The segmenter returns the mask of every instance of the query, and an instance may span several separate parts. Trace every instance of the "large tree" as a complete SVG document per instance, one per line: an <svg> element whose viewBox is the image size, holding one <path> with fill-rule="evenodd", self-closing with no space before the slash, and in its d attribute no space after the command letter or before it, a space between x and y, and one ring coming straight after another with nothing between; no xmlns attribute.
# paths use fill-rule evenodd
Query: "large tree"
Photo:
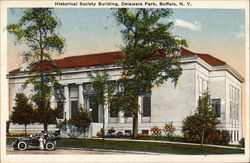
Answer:
<svg viewBox="0 0 250 163"><path fill-rule="evenodd" d="M33 86L31 99L36 105L37 111L39 115L38 121L44 124L44 130L47 131L47 127L50 122L54 122L53 113L50 107L50 99L52 95L56 96L57 100L63 100L63 95L59 92L54 90L60 89L60 85L57 80L57 75L60 75L60 71L56 67L51 57L52 54L55 53L61 54L63 51L64 43L64 39L60 37L57 33L57 29L60 24L58 19L53 15L53 10L50 8L30 8L28 9L22 9L23 14L18 23L14 24L9 24L7 27L8 31L14 35L16 39L17 43L22 43L27 45L29 51L25 51L23 54L24 59L27 65L25 71L29 72L29 77L25 82L23 86L26 87L30 84Z"/></svg>
<svg viewBox="0 0 250 163"><path fill-rule="evenodd" d="M151 93L151 88L155 85L159 86L169 79L176 85L179 77L181 75L182 69L179 62L181 47L186 45L186 41L170 34L174 24L166 19L172 14L172 9L133 9L124 8L120 9L114 9L114 15L119 25L123 25L121 31L124 42L123 50L124 54L123 58L118 61L118 65L123 68L122 75L122 81L125 93L121 94L121 96L126 102L119 106L128 113L132 114L133 120L133 138L137 137L138 129L138 114L139 106L137 100L139 96L143 96Z"/></svg>
<svg viewBox="0 0 250 163"><path fill-rule="evenodd" d="M27 135L27 130L26 132L27 125L33 122L34 122L34 120L35 112L34 112L32 104L31 104L26 96L22 93L17 93L15 99L16 102L14 108L13 106L13 111L10 118L11 122L14 123L23 124L25 127L25 135Z"/></svg>
<svg viewBox="0 0 250 163"><path fill-rule="evenodd" d="M219 122L217 119L216 113L215 112L213 108L212 108L210 96L208 92L208 91L202 94L204 95L198 100L198 106L195 113L185 118L183 122L182 131L184 134L184 136L190 139L196 139L200 140L202 146L204 139L205 139L209 137L209 135L212 135L216 133L217 131L216 126Z"/></svg>

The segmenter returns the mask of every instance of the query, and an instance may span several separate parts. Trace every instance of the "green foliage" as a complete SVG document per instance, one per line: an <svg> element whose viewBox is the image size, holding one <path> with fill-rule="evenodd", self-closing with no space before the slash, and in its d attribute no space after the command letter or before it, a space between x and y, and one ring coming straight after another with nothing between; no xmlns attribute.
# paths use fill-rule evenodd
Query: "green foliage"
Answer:
<svg viewBox="0 0 250 163"><path fill-rule="evenodd" d="M172 35L170 31L173 26L173 22L167 23L167 19L172 13L172 9L134 9L123 8L119 9L114 9L114 15L119 25L122 25L123 29L121 31L124 42L124 47L122 48L124 55L117 63L118 66L122 67L122 75L121 82L124 87L124 92L116 96L115 99L121 98L119 109L125 111L125 115L129 114L133 116L133 134L135 138L138 131L138 96L142 96L151 93L151 88L155 85L159 86L169 79L176 85L182 70L179 61L181 47L187 45L185 40L180 39Z"/></svg>
<svg viewBox="0 0 250 163"><path fill-rule="evenodd" d="M74 113L71 119L72 123L77 127L82 128L90 127L89 126L91 122L91 118L89 117L89 113L84 109L83 108L79 108L76 113Z"/></svg>
<svg viewBox="0 0 250 163"><path fill-rule="evenodd" d="M91 96L89 97L88 97L92 102L103 107L102 112L103 110L103 133L102 135L104 140L105 134L105 118L104 113L105 115L105 110L109 108L109 104L111 101L111 99L115 90L115 83L110 81L109 80L109 76L108 72L104 71L96 71L88 73L88 76L90 79L92 90L89 95Z"/></svg>
<svg viewBox="0 0 250 163"><path fill-rule="evenodd" d="M108 130L109 135L110 134L115 133L115 131L113 127L109 129Z"/></svg>
<svg viewBox="0 0 250 163"><path fill-rule="evenodd" d="M88 76L90 79L91 84L92 88L92 92L90 92L90 97L89 97L95 104L104 105L109 103L115 89L115 84L109 81L109 76L108 72L104 71L95 71L93 72L88 73Z"/></svg>
<svg viewBox="0 0 250 163"><path fill-rule="evenodd" d="M26 130L26 126L31 123L35 122L35 113L33 109L33 107L31 103L29 103L28 98L22 93L17 93L15 99L16 103L14 107L13 106L13 111L11 116L10 119L12 123L24 124L25 126L25 133L27 133Z"/></svg>
<svg viewBox="0 0 250 163"><path fill-rule="evenodd" d="M228 145L230 141L231 136L229 131L227 130L222 130L221 133L222 137L222 141L221 144Z"/></svg>
<svg viewBox="0 0 250 163"><path fill-rule="evenodd" d="M245 146L245 138L241 138L241 140L239 142L244 149Z"/></svg>
<svg viewBox="0 0 250 163"><path fill-rule="evenodd" d="M8 24L7 28L9 32L15 35L18 44L19 43L24 43L29 46L32 50L28 52L26 56L31 58L36 57L40 57L41 50L43 50L47 52L47 53L42 55L45 55L48 60L50 58L49 53L49 51L57 51L61 54L64 46L64 40L55 33L57 28L60 23L57 18L52 16L53 12L54 11L50 8L31 8L29 9L23 9L23 14L18 23L14 24Z"/></svg>
<svg viewBox="0 0 250 163"><path fill-rule="evenodd" d="M170 31L173 26L173 22L165 23L167 18L171 15L172 11L173 10L167 9L119 9L114 13L118 23L123 25L124 29L120 32L122 32L125 45L122 49L125 54L123 58L119 60L118 65L122 66L123 70L122 75L128 78L132 78L134 83L137 85L137 91L139 95L144 95L149 90L153 87L153 83L158 85L169 79L171 79L176 84L182 70L179 61L181 47L187 45L185 40L178 39L174 36L171 35Z"/></svg>
<svg viewBox="0 0 250 163"><path fill-rule="evenodd" d="M60 37L57 33L57 29L60 24L57 18L53 16L53 10L50 8L32 8L28 9L23 9L23 14L18 23L14 24L9 24L7 27L8 31L15 36L16 42L22 44L26 44L29 50L23 53L24 60L28 65L26 70L29 74L28 78L23 85L23 88L26 88L30 83L33 86L31 100L36 104L37 112L40 115L38 119L39 122L44 123L44 130L47 131L47 127L48 123L55 121L54 111L50 109L49 104L50 99L53 94L59 101L64 99L63 94L55 90L60 89L60 85L57 80L60 74L60 72L56 67L52 60L51 55L56 52L60 54L63 52L64 43L64 39Z"/></svg>
<svg viewBox="0 0 250 163"><path fill-rule="evenodd" d="M205 92L201 98L199 98L198 102L198 106L196 111L194 114L189 116L184 119L182 129L183 134L184 132L184 137L189 138L187 139L200 140L202 145L203 144L203 140L208 141L213 138L213 135L218 135L219 138L219 134L217 132L216 126L219 122L214 111L211 106L210 97L209 93Z"/></svg>
<svg viewBox="0 0 250 163"><path fill-rule="evenodd" d="M9 134L10 121L8 121L10 120L6 121L6 133Z"/></svg>
<svg viewBox="0 0 250 163"><path fill-rule="evenodd" d="M138 95L137 95L135 87L131 81L131 80L121 78L116 84L117 84L118 91L114 92L114 93L111 97L110 101L111 105L110 106L110 110L115 112L116 111L118 110L124 112L124 116L127 117L131 117L138 113L139 108L138 101Z"/></svg>
<svg viewBox="0 0 250 163"><path fill-rule="evenodd" d="M41 104L38 102L35 104L38 105L38 106L35 111L35 115L36 119L35 122L37 122L49 124L55 124L57 123L56 118L57 118L60 111L60 109L56 108L51 108L49 103L47 104ZM42 106L47 106L46 108Z"/></svg>

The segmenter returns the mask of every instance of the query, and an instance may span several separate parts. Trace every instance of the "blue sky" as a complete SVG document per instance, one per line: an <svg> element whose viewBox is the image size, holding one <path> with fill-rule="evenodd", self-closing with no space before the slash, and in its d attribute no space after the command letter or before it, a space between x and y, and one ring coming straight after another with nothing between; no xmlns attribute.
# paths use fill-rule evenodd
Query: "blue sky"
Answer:
<svg viewBox="0 0 250 163"><path fill-rule="evenodd" d="M245 24L245 19L244 10L236 9L173 9L173 14L169 19L175 23L172 33L186 39L189 45L188 49L195 52L204 53L209 53L225 61L231 65L244 76L245 68L245 40L244 36ZM121 27L118 27L110 9L63 8L55 8L55 14L61 21L62 25L59 31L60 35L66 39L66 45L62 57L92 53L119 50L122 44L122 40L120 32ZM9 35L8 38L8 55L12 62L8 64L8 69L10 70L18 67L21 59L17 57L25 47L20 45L17 47L14 43L14 37ZM16 10L8 10L8 23L16 23L22 14Z"/></svg>

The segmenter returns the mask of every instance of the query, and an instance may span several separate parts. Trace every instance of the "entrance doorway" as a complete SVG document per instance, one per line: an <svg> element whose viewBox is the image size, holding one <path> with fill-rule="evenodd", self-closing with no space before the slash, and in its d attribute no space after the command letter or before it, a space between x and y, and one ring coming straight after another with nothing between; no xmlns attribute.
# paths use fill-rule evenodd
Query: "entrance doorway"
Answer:
<svg viewBox="0 0 250 163"><path fill-rule="evenodd" d="M90 99L89 104L89 108L93 109L92 110L92 122L97 123L99 122L99 117L98 104L96 104L92 101Z"/></svg>

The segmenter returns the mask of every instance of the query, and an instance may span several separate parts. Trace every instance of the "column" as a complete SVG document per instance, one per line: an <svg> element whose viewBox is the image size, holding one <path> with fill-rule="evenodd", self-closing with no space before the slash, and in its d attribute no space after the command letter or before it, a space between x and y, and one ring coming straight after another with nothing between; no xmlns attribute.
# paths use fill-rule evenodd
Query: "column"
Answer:
<svg viewBox="0 0 250 163"><path fill-rule="evenodd" d="M103 114L104 119L104 123L107 124L109 121L109 107L108 109L109 106L107 100L104 104L103 108L104 110L104 116ZM103 96L107 97L108 95L108 93L104 93L106 94ZM106 127L107 127L108 126L106 126Z"/></svg>
<svg viewBox="0 0 250 163"><path fill-rule="evenodd" d="M142 97L140 96L138 96L138 107L139 105L138 114L138 123L141 123L142 121L142 117L141 112L142 114L142 107L141 109L142 105L141 106L142 102Z"/></svg>
<svg viewBox="0 0 250 163"><path fill-rule="evenodd" d="M64 88L65 104L64 102L64 116L66 112L66 119L69 120L70 118L70 107L68 106L70 106L69 102L70 104L69 95L69 89L68 85L65 85Z"/></svg>
<svg viewBox="0 0 250 163"><path fill-rule="evenodd" d="M84 85L80 84L78 85L79 89L78 94L79 92L78 97L78 102L80 106L82 106L85 110L86 108L84 108L84 104L83 90L83 86Z"/></svg>
<svg viewBox="0 0 250 163"><path fill-rule="evenodd" d="M51 95L50 102L50 107L53 109L57 107L56 104L55 96L53 95Z"/></svg>
<svg viewBox="0 0 250 163"><path fill-rule="evenodd" d="M106 103L104 106L105 111L104 109L104 119L105 117L104 121L106 125L109 121L109 113L108 106Z"/></svg>
<svg viewBox="0 0 250 163"><path fill-rule="evenodd" d="M119 111L118 114L119 123L125 123L124 113L121 111Z"/></svg>

